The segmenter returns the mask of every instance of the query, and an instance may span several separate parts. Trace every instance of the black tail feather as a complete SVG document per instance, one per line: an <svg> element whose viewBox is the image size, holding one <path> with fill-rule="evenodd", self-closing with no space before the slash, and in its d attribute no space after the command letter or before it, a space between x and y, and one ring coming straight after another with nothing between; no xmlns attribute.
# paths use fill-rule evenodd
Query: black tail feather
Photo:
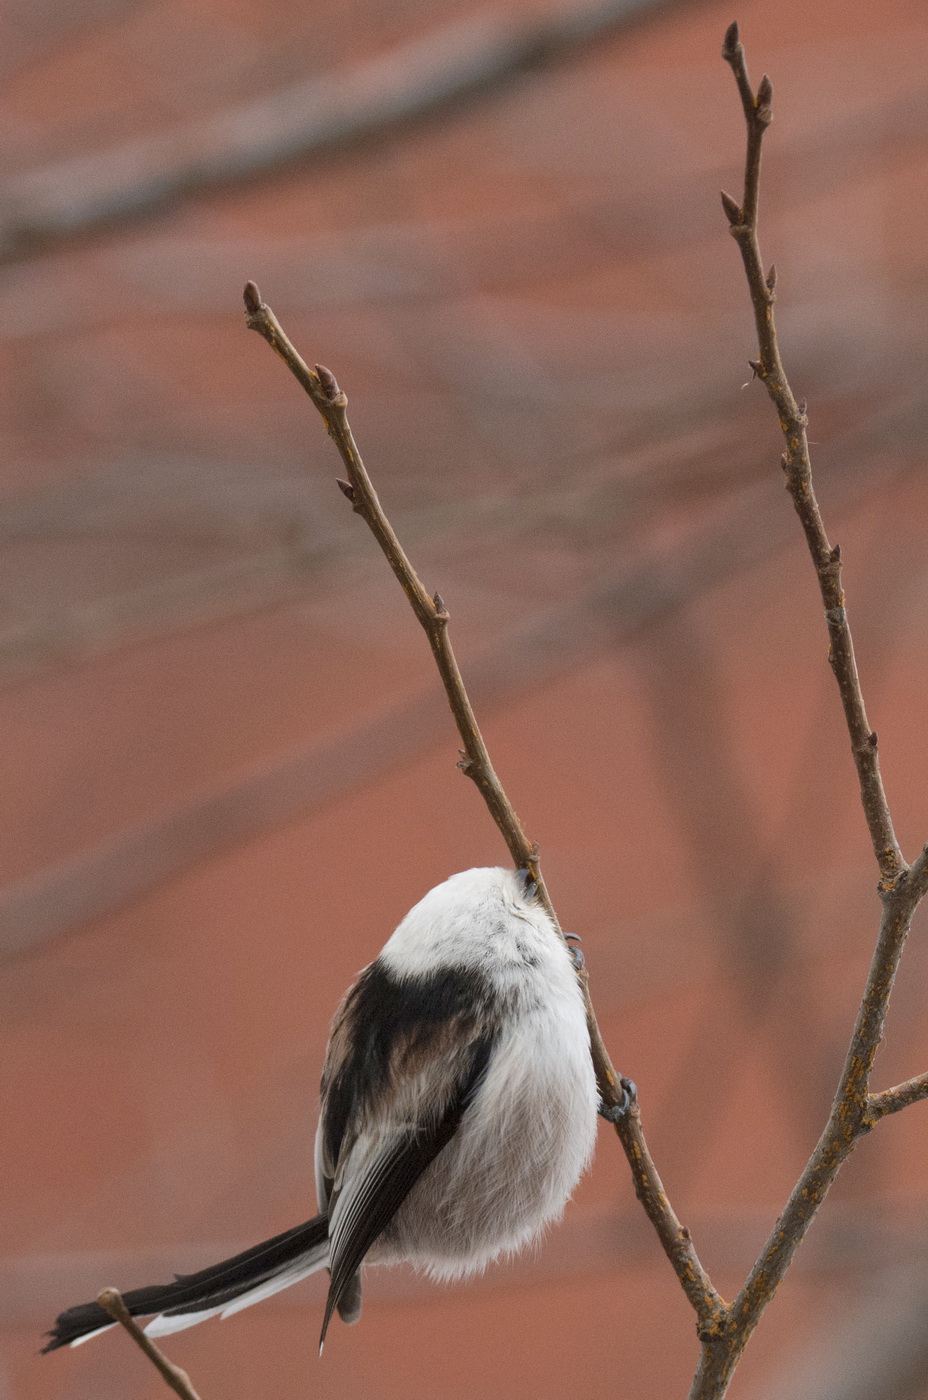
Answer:
<svg viewBox="0 0 928 1400"><path fill-rule="evenodd" d="M137 1289L121 1295L131 1316L167 1313L177 1314L204 1310L230 1302L274 1275L326 1241L328 1230L327 1216L321 1215L198 1273L176 1276L174 1283ZM51 1339L42 1351L48 1353L112 1323L112 1319L97 1302L74 1306L61 1313L48 1335Z"/></svg>

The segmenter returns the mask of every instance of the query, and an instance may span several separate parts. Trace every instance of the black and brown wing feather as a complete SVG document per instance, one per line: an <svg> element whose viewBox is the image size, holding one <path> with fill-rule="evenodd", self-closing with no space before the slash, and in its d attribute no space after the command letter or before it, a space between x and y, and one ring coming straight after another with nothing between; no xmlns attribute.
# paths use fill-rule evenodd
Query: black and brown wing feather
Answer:
<svg viewBox="0 0 928 1400"><path fill-rule="evenodd" d="M424 1172L454 1136L489 1063L498 1026L487 984L477 971L449 968L427 976L398 978L379 959L363 972L335 1016L323 1078L318 1151L320 1216L197 1273L179 1276L172 1283L129 1291L122 1295L132 1316L207 1314L288 1273L315 1253L314 1268L328 1261L332 1275L322 1337L336 1308L353 1321L360 1308L358 1270L367 1252L388 1226ZM49 1352L112 1324L112 1318L94 1301L61 1312L44 1349Z"/></svg>
<svg viewBox="0 0 928 1400"><path fill-rule="evenodd" d="M357 1272L367 1252L391 1222L418 1180L455 1134L490 1062L496 1031L489 991L479 971L449 967L428 976L399 978L378 960L366 969L344 1000L334 1022L322 1085L323 1102L319 1148L320 1190L330 1212L331 1282L322 1331L322 1342L334 1310L346 1299L354 1316L358 1305ZM382 1146L362 1164L356 1159L368 1141L382 1136Z"/></svg>

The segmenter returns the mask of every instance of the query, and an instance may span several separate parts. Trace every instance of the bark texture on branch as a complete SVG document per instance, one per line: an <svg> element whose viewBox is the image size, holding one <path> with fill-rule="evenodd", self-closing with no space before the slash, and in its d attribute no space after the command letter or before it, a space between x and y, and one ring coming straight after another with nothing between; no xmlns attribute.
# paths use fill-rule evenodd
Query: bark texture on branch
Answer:
<svg viewBox="0 0 928 1400"><path fill-rule="evenodd" d="M109 1287L101 1292L96 1301L115 1321L120 1324L155 1367L166 1383L183 1400L200 1400L186 1372L172 1363L147 1335L130 1314L119 1291Z"/></svg>
<svg viewBox="0 0 928 1400"><path fill-rule="evenodd" d="M876 947L832 1109L817 1144L744 1285L728 1311L718 1335L704 1339L702 1356L690 1393L690 1400L721 1400L753 1330L775 1292L840 1169L858 1141L884 1116L928 1096L928 1078L925 1074L881 1094L869 1094L870 1075L882 1035L893 984L916 907L928 889L928 854L924 851L910 868L896 839L879 768L877 738L867 718L841 579L841 551L828 541L812 482L805 403L795 399L782 362L775 323L777 276L773 266L765 273L757 235L762 142L772 118L772 84L765 74L755 92L751 85L737 23L726 31L722 55L733 70L746 122L745 184L740 202L723 191L722 205L742 257L756 325L760 358L749 363L775 404L786 447L781 462L789 492L803 528L821 592L829 638L829 660L837 682L857 772L862 806L879 872L878 888L883 907Z"/></svg>
<svg viewBox="0 0 928 1400"><path fill-rule="evenodd" d="M297 379L321 415L346 467L347 479L337 483L350 504L371 529L426 633L463 746L458 767L475 783L505 841L515 865L531 869L539 885L539 894L554 922L561 928L541 873L537 846L529 839L494 770L462 679L448 634L449 613L440 594L430 595L407 557L381 505L359 453L347 417L347 399L330 370L318 364L311 370L287 337L272 310L262 300L256 284L249 282L244 291L246 323L269 343ZM673 1210L646 1143L635 1097L614 1125L630 1165L637 1194L697 1316L699 1329L714 1335L725 1307L701 1264L689 1234ZM586 968L578 973L584 991L593 1058L602 1102L607 1114L620 1109L629 1099L629 1086L614 1069L604 1043L590 999Z"/></svg>
<svg viewBox="0 0 928 1400"><path fill-rule="evenodd" d="M745 180L740 202L723 192L722 204L743 260L757 328L759 358L750 365L773 399L786 447L782 460L787 486L804 531L820 588L829 638L829 659L836 678L857 772L862 806L878 868L882 916L870 970L831 1113L814 1150L741 1291L730 1306L720 1297L700 1262L687 1231L674 1213L642 1134L637 1102L615 1124L631 1168L636 1191L695 1313L702 1352L689 1400L722 1400L745 1346L854 1144L883 1117L928 1096L928 1074L873 1096L869 1086L874 1059L881 1040L892 987L915 909L928 888L928 851L909 867L897 842L881 777L876 736L866 714L842 584L840 549L828 541L812 482L805 403L796 401L781 360L774 315L777 285L776 268L764 269L757 234L762 142L772 116L772 84L766 75L753 91L736 24L727 30L722 55L733 69L746 122ZM383 510L359 454L346 415L347 399L329 369L307 367L252 282L245 289L246 323L268 341L309 395L342 457L348 477L338 485L375 536L427 636L463 745L460 768L475 782L517 865L531 867L552 918L556 917L541 876L537 849L527 836L494 771L448 637L449 613L440 594L430 595L415 572ZM596 1023L584 970L580 974L586 996L592 1049L605 1109L620 1109L626 1085L613 1068Z"/></svg>

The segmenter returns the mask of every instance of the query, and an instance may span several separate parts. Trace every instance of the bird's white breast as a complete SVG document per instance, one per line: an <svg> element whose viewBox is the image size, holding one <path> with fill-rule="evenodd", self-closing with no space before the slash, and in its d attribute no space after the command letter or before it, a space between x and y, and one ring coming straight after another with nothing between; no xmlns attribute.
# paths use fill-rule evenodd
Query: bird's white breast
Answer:
<svg viewBox="0 0 928 1400"><path fill-rule="evenodd" d="M491 1259L524 1245L560 1214L592 1154L596 1133L598 1098L583 1000L568 950L543 909L523 896L516 873L504 870L474 871L453 877L414 907L385 947L380 959L397 975L422 976L450 963L479 969L503 1009L487 1072L455 1135L418 1182L369 1258L411 1260L439 1278L480 1271Z"/></svg>

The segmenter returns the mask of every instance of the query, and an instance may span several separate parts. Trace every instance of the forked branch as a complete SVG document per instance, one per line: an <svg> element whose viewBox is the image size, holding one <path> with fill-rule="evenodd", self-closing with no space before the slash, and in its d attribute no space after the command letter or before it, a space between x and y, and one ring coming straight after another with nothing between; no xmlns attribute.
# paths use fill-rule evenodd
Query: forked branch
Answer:
<svg viewBox="0 0 928 1400"><path fill-rule="evenodd" d="M921 1074L891 1088L869 1096L867 1115L869 1122L874 1125L883 1117L894 1113L928 1097L928 1074Z"/></svg>
<svg viewBox="0 0 928 1400"><path fill-rule="evenodd" d="M760 357L750 365L775 404L786 447L782 460L788 489L801 522L818 579L829 637L829 660L838 685L858 776L862 805L878 867L883 909L876 946L842 1074L829 1118L814 1151L717 1337L706 1339L689 1400L720 1400L759 1318L772 1297L847 1156L880 1118L928 1096L928 1075L873 1096L869 1092L870 1073L882 1036L892 987L915 909L928 888L928 859L925 852L909 868L897 843L879 769L876 733L871 730L863 700L841 578L841 550L828 542L812 483L805 403L796 401L781 360L774 313L778 277L773 265L765 275L757 233L762 141L772 117L772 86L766 74L753 92L736 23L726 31L722 54L734 72L747 125L744 188L740 202L723 192L722 205L743 260L757 331Z"/></svg>
<svg viewBox="0 0 928 1400"><path fill-rule="evenodd" d="M258 332L279 355L312 400L340 454L348 476L338 484L355 511L365 520L385 555L428 639L462 743L461 770L475 783L503 837L516 867L529 868L538 882L539 895L555 924L560 926L541 874L537 846L530 841L494 770L463 681L448 635L449 614L439 593L430 595L417 575L381 505L358 450L346 415L347 399L329 370L318 364L311 370L287 337L271 308L262 302L257 286L249 281L244 292L247 325ZM589 995L586 969L579 972L585 998L593 1058L602 1104L615 1127L632 1169L636 1192L697 1315L700 1331L713 1335L726 1309L700 1262L688 1233L673 1211L645 1142L637 1102L628 1100L630 1087L615 1071L602 1038Z"/></svg>
<svg viewBox="0 0 928 1400"><path fill-rule="evenodd" d="M777 280L774 267L764 273L757 233L762 142L772 116L772 85L766 76L753 92L736 24L726 32L723 56L733 69L744 110L747 137L744 188L740 202L723 193L723 207L743 259L757 327L759 359L750 363L775 403L786 446L782 461L788 488L803 527L819 583L829 636L829 659L837 681L858 776L862 806L878 866L882 916L873 959L834 1103L821 1137L741 1292L730 1306L721 1299L701 1265L687 1233L672 1210L642 1134L637 1103L615 1124L631 1167L636 1192L695 1311L702 1352L689 1400L721 1400L747 1343L841 1167L858 1140L882 1118L928 1096L928 1073L876 1095L869 1092L870 1074L883 1031L891 990L915 909L928 888L928 849L909 868L896 840L880 773L876 735L870 728L863 699L842 586L840 549L828 541L812 484L805 404L796 401L781 362L774 313ZM448 638L448 612L439 594L430 597L412 567L384 513L360 457L346 418L347 400L329 370L305 365L252 282L245 289L246 320L279 354L319 410L345 464L348 479L338 484L375 535L428 637L463 744L461 768L476 783L517 865L529 867L538 880L541 899L556 918L539 869L537 849L528 839L492 767ZM582 974L594 1060L603 1104L608 1111L622 1107L624 1084L610 1062L593 1012L584 970Z"/></svg>

